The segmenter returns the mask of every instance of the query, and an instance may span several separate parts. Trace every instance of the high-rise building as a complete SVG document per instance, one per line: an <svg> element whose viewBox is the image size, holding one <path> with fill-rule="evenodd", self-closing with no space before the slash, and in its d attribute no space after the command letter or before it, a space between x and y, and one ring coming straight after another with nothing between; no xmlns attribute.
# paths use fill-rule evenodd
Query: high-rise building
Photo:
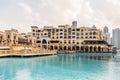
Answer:
<svg viewBox="0 0 120 80"><path fill-rule="evenodd" d="M103 32L106 37L107 37L109 45L110 43L111 45L111 39L108 27L106 25L103 29Z"/></svg>
<svg viewBox="0 0 120 80"><path fill-rule="evenodd" d="M92 29L97 29L95 25L94 26L93 24Z"/></svg>
<svg viewBox="0 0 120 80"><path fill-rule="evenodd" d="M105 34L109 32L109 30L107 26L105 26L103 30L104 35Z"/></svg>
<svg viewBox="0 0 120 80"><path fill-rule="evenodd" d="M73 21L72 24L73 27L77 27L77 21Z"/></svg>
<svg viewBox="0 0 120 80"><path fill-rule="evenodd" d="M115 47L117 47L117 49L120 49L120 29L118 28L114 29L113 28L112 35L112 42Z"/></svg>

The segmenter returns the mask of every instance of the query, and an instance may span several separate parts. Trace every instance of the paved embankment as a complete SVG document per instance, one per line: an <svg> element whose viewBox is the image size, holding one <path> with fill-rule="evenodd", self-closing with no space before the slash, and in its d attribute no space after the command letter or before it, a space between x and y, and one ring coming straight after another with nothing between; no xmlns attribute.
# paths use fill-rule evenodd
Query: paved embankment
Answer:
<svg viewBox="0 0 120 80"><path fill-rule="evenodd" d="M46 51L48 52L10 52L0 53L0 57L31 57L38 56L42 56L55 55L57 54L57 51L48 51L50 52Z"/></svg>

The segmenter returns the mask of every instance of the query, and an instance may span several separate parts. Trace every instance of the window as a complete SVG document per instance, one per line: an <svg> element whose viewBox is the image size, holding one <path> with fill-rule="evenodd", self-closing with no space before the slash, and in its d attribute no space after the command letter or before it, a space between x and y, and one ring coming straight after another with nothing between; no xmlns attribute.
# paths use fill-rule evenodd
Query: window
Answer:
<svg viewBox="0 0 120 80"><path fill-rule="evenodd" d="M93 35L96 35L96 32L93 32Z"/></svg>
<svg viewBox="0 0 120 80"><path fill-rule="evenodd" d="M68 43L71 44L70 40Z"/></svg>
<svg viewBox="0 0 120 80"><path fill-rule="evenodd" d="M75 29L72 29L72 31L75 31Z"/></svg>
<svg viewBox="0 0 120 80"><path fill-rule="evenodd" d="M73 39L73 44L75 44L75 41Z"/></svg>
<svg viewBox="0 0 120 80"><path fill-rule="evenodd" d="M66 28L64 31L65 32L67 32Z"/></svg>
<svg viewBox="0 0 120 80"><path fill-rule="evenodd" d="M16 39L16 36L14 36L14 39Z"/></svg>
<svg viewBox="0 0 120 80"><path fill-rule="evenodd" d="M91 36L88 38L93 38Z"/></svg>
<svg viewBox="0 0 120 80"><path fill-rule="evenodd" d="M35 33L33 33L33 36L35 36Z"/></svg>
<svg viewBox="0 0 120 80"><path fill-rule="evenodd" d="M89 37L84 37L87 39Z"/></svg>
<svg viewBox="0 0 120 80"><path fill-rule="evenodd" d="M59 32L59 29L56 29L56 32Z"/></svg>
<svg viewBox="0 0 120 80"><path fill-rule="evenodd" d="M38 40L36 43L40 43L42 42Z"/></svg>
<svg viewBox="0 0 120 80"><path fill-rule="evenodd" d="M73 43L74 44L75 44L74 40Z"/></svg>
<svg viewBox="0 0 120 80"><path fill-rule="evenodd" d="M83 29L81 29L81 32L83 32Z"/></svg>
<svg viewBox="0 0 120 80"><path fill-rule="evenodd" d="M89 35L92 35L92 32L90 32Z"/></svg>
<svg viewBox="0 0 120 80"><path fill-rule="evenodd" d="M39 37L36 38L39 39Z"/></svg>
<svg viewBox="0 0 120 80"><path fill-rule="evenodd" d="M93 38L95 39L97 37L94 36Z"/></svg>
<svg viewBox="0 0 120 80"><path fill-rule="evenodd" d="M76 43L79 44L79 42Z"/></svg>
<svg viewBox="0 0 120 80"><path fill-rule="evenodd" d="M80 34L83 35L83 33Z"/></svg>
<svg viewBox="0 0 120 80"><path fill-rule="evenodd" d="M60 38L63 38L61 35Z"/></svg>
<svg viewBox="0 0 120 80"><path fill-rule="evenodd" d="M81 36L81 39L83 39L83 36Z"/></svg>
<svg viewBox="0 0 120 80"><path fill-rule="evenodd" d="M63 31L63 29L60 29L60 31Z"/></svg>
<svg viewBox="0 0 120 80"><path fill-rule="evenodd" d="M40 32L40 30L37 31Z"/></svg>
<svg viewBox="0 0 120 80"><path fill-rule="evenodd" d="M77 36L79 36L79 33L77 33Z"/></svg>
<svg viewBox="0 0 120 80"><path fill-rule="evenodd" d="M80 43L83 44L83 42Z"/></svg>
<svg viewBox="0 0 120 80"><path fill-rule="evenodd" d="M36 35L39 36L39 34Z"/></svg>
<svg viewBox="0 0 120 80"><path fill-rule="evenodd" d="M72 35L75 35L75 32L72 32Z"/></svg>
<svg viewBox="0 0 120 80"><path fill-rule="evenodd" d="M66 44L66 41L63 43Z"/></svg>
<svg viewBox="0 0 120 80"><path fill-rule="evenodd" d="M71 39L71 36L68 36L69 39Z"/></svg>
<svg viewBox="0 0 120 80"><path fill-rule="evenodd" d="M80 31L80 29L77 29L77 31Z"/></svg>
<svg viewBox="0 0 120 80"><path fill-rule="evenodd" d="M75 36L72 36L72 38L75 38Z"/></svg>
<svg viewBox="0 0 120 80"><path fill-rule="evenodd" d="M60 33L61 36L63 33Z"/></svg>
<svg viewBox="0 0 120 80"><path fill-rule="evenodd" d="M64 37L65 40L67 37Z"/></svg>
<svg viewBox="0 0 120 80"><path fill-rule="evenodd" d="M47 33L44 33L44 35L47 35Z"/></svg>
<svg viewBox="0 0 120 80"><path fill-rule="evenodd" d="M32 31L35 32L34 28Z"/></svg>
<svg viewBox="0 0 120 80"><path fill-rule="evenodd" d="M88 35L88 33L85 34Z"/></svg>

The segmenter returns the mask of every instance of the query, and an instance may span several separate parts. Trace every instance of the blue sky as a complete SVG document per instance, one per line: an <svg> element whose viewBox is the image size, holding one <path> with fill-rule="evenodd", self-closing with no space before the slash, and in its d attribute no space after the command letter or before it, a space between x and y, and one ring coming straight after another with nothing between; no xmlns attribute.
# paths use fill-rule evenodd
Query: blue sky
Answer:
<svg viewBox="0 0 120 80"><path fill-rule="evenodd" d="M78 26L87 26L89 27L95 24L98 28L102 29L105 25L109 27L111 29L120 26L120 0L0 0L0 31L13 28L17 29L21 32L29 32L30 30L30 26L36 25L37 26L41 28L41 27L46 26L57 26L60 24L70 24L71 26L71 22L74 20L77 20L78 22Z"/></svg>

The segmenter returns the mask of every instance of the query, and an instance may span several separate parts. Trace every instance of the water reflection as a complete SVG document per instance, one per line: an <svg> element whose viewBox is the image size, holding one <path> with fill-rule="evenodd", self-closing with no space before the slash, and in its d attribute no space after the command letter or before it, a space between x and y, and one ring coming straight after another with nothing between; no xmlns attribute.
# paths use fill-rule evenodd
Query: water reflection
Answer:
<svg viewBox="0 0 120 80"><path fill-rule="evenodd" d="M78 55L73 54L69 55L68 55L60 54L62 55L52 56L43 57L29 58L6 58L0 59L0 80L97 80L119 80L120 77L119 76L120 70L119 65L120 67L120 63L111 61L109 60L105 61L107 60L92 59L87 57L82 57Z"/></svg>
<svg viewBox="0 0 120 80"><path fill-rule="evenodd" d="M15 78L11 79L14 80L33 80L31 76L31 74L30 70L26 69L22 69L24 70L17 71L16 74Z"/></svg>

